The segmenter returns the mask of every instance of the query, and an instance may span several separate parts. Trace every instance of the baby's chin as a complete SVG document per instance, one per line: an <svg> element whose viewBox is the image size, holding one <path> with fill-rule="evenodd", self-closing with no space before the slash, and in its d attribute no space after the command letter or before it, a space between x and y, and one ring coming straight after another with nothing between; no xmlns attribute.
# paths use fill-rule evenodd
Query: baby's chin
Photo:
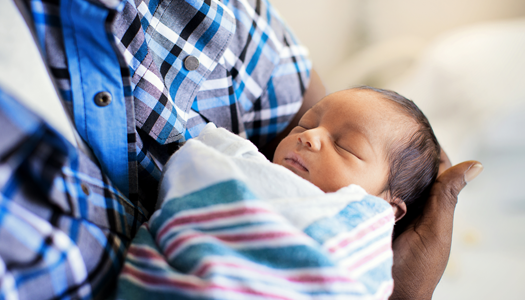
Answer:
<svg viewBox="0 0 525 300"><path fill-rule="evenodd" d="M303 166L299 164L295 164L289 160L285 160L284 158L279 158L274 156L274 160L273 163L281 166L289 170L298 176L308 181L316 186L324 192L327 193L335 192L342 188L347 186L352 183L348 183L347 185L335 186L332 184L327 184L325 180L325 182L318 182L318 180L312 179L311 173L314 170L306 170Z"/></svg>
<svg viewBox="0 0 525 300"><path fill-rule="evenodd" d="M307 173L302 172L291 166L287 164L281 163L277 162L279 161L274 161L273 163L281 166L289 170L298 176L314 184L315 186L315 183L311 181L307 175Z"/></svg>

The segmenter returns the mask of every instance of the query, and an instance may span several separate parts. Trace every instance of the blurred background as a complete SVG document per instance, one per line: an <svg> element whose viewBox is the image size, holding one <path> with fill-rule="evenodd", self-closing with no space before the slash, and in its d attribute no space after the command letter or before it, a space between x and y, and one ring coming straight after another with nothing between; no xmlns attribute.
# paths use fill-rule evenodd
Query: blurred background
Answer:
<svg viewBox="0 0 525 300"><path fill-rule="evenodd" d="M460 196L455 217L452 251L446 271L434 294L434 299L525 299L525 198L520 188L525 185L525 0L366 0L270 0L297 36L309 49L315 67L330 92L362 84L392 89L415 101L428 117L440 141L453 163L473 159L481 161L485 168L484 172L464 189Z"/></svg>

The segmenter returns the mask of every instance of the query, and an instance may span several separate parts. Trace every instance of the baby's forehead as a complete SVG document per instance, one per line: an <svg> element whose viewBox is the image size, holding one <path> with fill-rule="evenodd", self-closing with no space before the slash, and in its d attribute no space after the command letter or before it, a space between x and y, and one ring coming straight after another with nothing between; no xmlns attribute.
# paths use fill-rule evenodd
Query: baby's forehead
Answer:
<svg viewBox="0 0 525 300"><path fill-rule="evenodd" d="M352 88L350 89L342 90L329 95L325 97L310 109L314 112L319 113L330 111L345 113L346 109L352 110L358 100L369 102L370 109L379 109L380 105L381 110L385 111L394 116L398 117L400 122L413 123L414 126L418 123L413 116L405 110L401 104L376 91L367 89L357 88Z"/></svg>
<svg viewBox="0 0 525 300"><path fill-rule="evenodd" d="M360 89L349 89L340 91L329 95L324 98L311 109L310 114L307 118L317 118L326 115L334 119L345 120L340 123L343 127L349 124L354 128L360 128L369 138L388 145L409 138L418 129L418 122L408 113L404 110L403 106L379 93L372 90Z"/></svg>

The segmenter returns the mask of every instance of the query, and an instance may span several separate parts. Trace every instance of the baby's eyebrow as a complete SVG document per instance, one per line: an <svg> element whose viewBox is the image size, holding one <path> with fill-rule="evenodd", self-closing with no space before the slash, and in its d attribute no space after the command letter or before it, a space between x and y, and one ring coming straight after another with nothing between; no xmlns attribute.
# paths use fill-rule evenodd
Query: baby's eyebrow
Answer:
<svg viewBox="0 0 525 300"><path fill-rule="evenodd" d="M318 104L316 104L305 112L299 121L300 124L302 120L303 121L309 121L311 118L312 113L315 117L319 117L320 113L320 112L318 108Z"/></svg>
<svg viewBox="0 0 525 300"><path fill-rule="evenodd" d="M369 129L361 124L349 121L347 121L343 123L343 128L346 128L353 131L355 135L356 134L359 135L366 143L374 155L376 155L376 152L370 138L371 133ZM366 151L361 150L362 153L359 155L362 155L366 153ZM363 156L367 156L369 155L365 155Z"/></svg>
<svg viewBox="0 0 525 300"><path fill-rule="evenodd" d="M368 141L368 137L370 134L370 130L368 130L368 128L357 122L349 121L351 120L345 120L343 124L343 128L348 128L358 132L362 135L366 136L366 137Z"/></svg>
<svg viewBox="0 0 525 300"><path fill-rule="evenodd" d="M305 114L308 112L314 113L317 117L318 116L322 113L322 109L320 104L318 102L317 104L310 108Z"/></svg>

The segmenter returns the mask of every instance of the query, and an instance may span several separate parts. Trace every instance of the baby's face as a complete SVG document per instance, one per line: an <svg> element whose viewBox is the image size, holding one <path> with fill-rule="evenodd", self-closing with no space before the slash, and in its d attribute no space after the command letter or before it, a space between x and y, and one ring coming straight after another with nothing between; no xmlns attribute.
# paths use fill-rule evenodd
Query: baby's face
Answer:
<svg viewBox="0 0 525 300"><path fill-rule="evenodd" d="M390 141L395 141L407 133L412 123L408 117L402 114L396 104L389 100L383 99L381 95L373 91L353 89L338 92L327 96L307 112L301 119L298 126L294 128L286 138L281 141L275 152L273 162L283 166L317 186L325 192L333 192L350 184L358 184L370 194L382 197L386 196L384 190L389 170L389 164L387 158L387 153Z"/></svg>

